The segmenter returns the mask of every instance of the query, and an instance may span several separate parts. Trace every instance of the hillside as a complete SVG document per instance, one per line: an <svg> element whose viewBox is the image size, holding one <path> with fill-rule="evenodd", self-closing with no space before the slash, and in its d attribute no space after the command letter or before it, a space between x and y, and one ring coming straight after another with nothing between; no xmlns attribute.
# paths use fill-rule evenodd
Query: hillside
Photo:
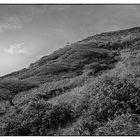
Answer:
<svg viewBox="0 0 140 140"><path fill-rule="evenodd" d="M49 82L55 79L59 80L63 78L69 78L77 76L82 74L85 69L85 67L87 67L92 64L93 65L95 65L97 67L104 67L105 69L109 69L117 60L119 58L115 57L118 56L117 52L115 51L111 51L107 49L105 49L97 48L99 47L95 44L91 46L87 45L82 45L78 43L74 43L73 45L67 46L62 49L60 49L57 51L48 56L42 57L41 59L34 63L29 66L29 68L13 73L4 77L5 78L6 77L22 79L34 80L36 81L41 80L41 82L45 82L49 81Z"/></svg>
<svg viewBox="0 0 140 140"><path fill-rule="evenodd" d="M68 73L70 74L70 77L74 77L83 72L84 66L88 65L92 63L96 65L96 63L100 63L105 65L106 63L108 64L116 61L117 59L116 57L119 49L135 48L139 42L139 35L140 29L139 27L135 27L135 28L117 31L115 32L109 32L89 37L81 41L79 41L70 45L68 45L63 48L58 50L47 56L42 57L41 59L36 62L31 64L27 69L24 69L20 71L15 72L5 76L4 77L12 77L20 79L35 79L36 80L41 78L41 79L46 81L47 80L52 81L50 80L55 79L52 76L52 73L55 78L62 74L63 75L59 77L69 78Z"/></svg>
<svg viewBox="0 0 140 140"><path fill-rule="evenodd" d="M33 63L28 67L4 76L0 77L0 135L16 136L19 135L38 135L42 136L47 135L140 135L140 81L140 73L139 75L140 63L140 27L135 27L135 28L103 33L88 37L80 41L73 43L55 51L51 54L43 57L37 61Z"/></svg>

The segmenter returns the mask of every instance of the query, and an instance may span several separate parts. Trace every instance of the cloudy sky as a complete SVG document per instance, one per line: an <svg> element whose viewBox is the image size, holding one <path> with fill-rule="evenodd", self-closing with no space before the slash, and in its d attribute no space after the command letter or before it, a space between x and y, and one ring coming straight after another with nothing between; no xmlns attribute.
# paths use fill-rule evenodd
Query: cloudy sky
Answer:
<svg viewBox="0 0 140 140"><path fill-rule="evenodd" d="M115 30L140 26L140 5L131 5L0 5L0 76L20 69L29 66L29 64L37 60L42 56L47 55L59 48L65 46L69 42L73 42L77 41L94 34L99 33L106 31L110 31Z"/></svg>

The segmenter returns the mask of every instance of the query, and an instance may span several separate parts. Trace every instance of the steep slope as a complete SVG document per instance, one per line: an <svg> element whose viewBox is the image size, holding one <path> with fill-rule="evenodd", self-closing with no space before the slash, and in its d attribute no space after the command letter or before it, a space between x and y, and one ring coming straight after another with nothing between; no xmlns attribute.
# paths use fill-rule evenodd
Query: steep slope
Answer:
<svg viewBox="0 0 140 140"><path fill-rule="evenodd" d="M96 67L104 67L104 69L107 69L112 66L110 65L116 62L117 60L117 52L113 51L110 51L106 49L99 49L96 45L92 46L88 46L76 44L73 44L73 45L65 47L64 49L61 49L55 52L48 56L42 58L38 61L30 65L29 68L25 69L21 71L16 72L6 76L4 77L12 77L20 79L36 79L36 80L41 78L43 81L43 76L45 78L44 80L51 82L53 79L59 80L63 78L68 78L80 75L84 72L83 71L87 65L91 64L95 66ZM98 66L101 65L103 66Z"/></svg>
<svg viewBox="0 0 140 140"><path fill-rule="evenodd" d="M32 64L26 69L12 73L3 77L3 78L10 77L8 78L28 79L37 81L43 83L47 81L51 81L55 79L58 80L65 78L74 77L83 73L85 66L91 64L95 66L95 67L100 65L101 63L101 67L106 66L103 68L107 69L110 68L110 64L112 64L118 60L119 59L115 56L119 56L116 50L119 50L129 48L135 48L139 42L140 34L140 30L139 26L134 28L112 32L108 32L93 36L87 38L81 41L68 45L63 48L58 50L47 56L42 57L41 59Z"/></svg>
<svg viewBox="0 0 140 140"><path fill-rule="evenodd" d="M89 37L81 41L74 43L56 51L49 55L43 57L34 63L33 63L27 68L1 77L0 84L0 135L12 135L17 136L22 135L26 136L33 135L41 135L39 136L48 135L140 135L139 131L140 129L140 78L139 73L140 67L139 63L140 51L140 27L136 27L134 28L111 32L102 33L94 36ZM11 103L9 104L8 99Z"/></svg>

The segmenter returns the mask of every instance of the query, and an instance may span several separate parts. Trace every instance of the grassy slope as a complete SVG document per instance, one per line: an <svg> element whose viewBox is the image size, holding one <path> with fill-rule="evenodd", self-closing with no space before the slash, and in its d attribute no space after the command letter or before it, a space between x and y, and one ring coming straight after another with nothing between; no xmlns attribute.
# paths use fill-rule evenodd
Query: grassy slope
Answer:
<svg viewBox="0 0 140 140"><path fill-rule="evenodd" d="M12 98L14 105L11 106L2 100L1 104L3 108L1 108L2 111L0 119L0 135L139 135L139 98L139 53L139 36L140 28L133 28L127 30L105 33L87 38L57 51L48 56L45 56L36 62L30 65L30 67L3 77L1 78L4 79L15 78L27 91L19 90ZM27 88L25 82L35 81L35 86ZM127 92L129 98L123 97ZM111 108L111 103L117 108ZM38 88L36 83L40 83Z"/></svg>

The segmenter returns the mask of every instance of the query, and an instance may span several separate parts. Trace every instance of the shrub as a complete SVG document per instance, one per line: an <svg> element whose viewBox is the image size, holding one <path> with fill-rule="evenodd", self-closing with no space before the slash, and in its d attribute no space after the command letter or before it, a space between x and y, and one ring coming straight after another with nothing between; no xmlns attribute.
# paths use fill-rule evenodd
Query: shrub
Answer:
<svg viewBox="0 0 140 140"><path fill-rule="evenodd" d="M140 113L140 92L139 88L135 86L135 84L126 78L120 79L122 78L114 77L104 77L104 79L99 80L95 86L95 88L92 94L91 95L89 112L95 115L97 120L100 121L107 121L108 119L112 119L116 116L114 115L120 115L126 113L136 113L134 114Z"/></svg>
<svg viewBox="0 0 140 140"><path fill-rule="evenodd" d="M108 124L111 120L112 122L117 120L116 118L127 113L135 114L139 114L140 108L140 103L139 105L140 99L140 92L138 87L136 87L134 82L130 80L130 76L127 80L127 78L111 77L107 76L105 77L100 79L99 78L97 83L93 86L92 85L92 90L89 92L90 96L88 104L88 108L84 115L82 115L81 119L72 127L70 129L66 129L62 134L67 135L102 135L98 130L98 129L103 127L105 131L109 131L108 132L104 132L103 135L107 135L111 134L111 133L110 129L106 129L106 124ZM136 133L138 134L138 126L134 125L132 127L137 129ZM119 127L120 126L121 128L121 121L118 126ZM131 125L129 122L128 127L130 127ZM118 135L121 134L122 133L118 133ZM115 132L114 130L114 134L115 136ZM133 133L132 131L131 136ZM128 133L129 132L125 133L128 134ZM113 131L112 134L113 136Z"/></svg>
<svg viewBox="0 0 140 140"><path fill-rule="evenodd" d="M52 105L49 103L44 103L40 101L31 101L25 108L18 113L17 111L18 109L12 111L9 115L10 116L4 116L4 118L2 120L1 125L3 122L3 126L6 126L2 129L0 129L1 130L0 133L7 136L23 136L36 135L40 135L39 130L41 127L42 123L42 119L45 113L50 110L52 109Z"/></svg>
<svg viewBox="0 0 140 140"><path fill-rule="evenodd" d="M1 100L5 100L9 99L9 97L11 93L10 91L4 88L1 88L0 91L0 102Z"/></svg>
<svg viewBox="0 0 140 140"><path fill-rule="evenodd" d="M137 115L125 114L126 115L122 114L124 115L118 116L113 120L110 120L105 126L101 127L99 127L96 131L95 135L99 135L99 136L103 135L104 136L108 135L109 136L136 136L140 135L140 127L139 125L140 119Z"/></svg>
<svg viewBox="0 0 140 140"><path fill-rule="evenodd" d="M10 79L7 79L0 81L0 100L9 100L11 105L14 105L12 101L13 97L13 96L22 91L24 91L29 90L33 88L38 87L38 85L32 82L23 81Z"/></svg>
<svg viewBox="0 0 140 140"><path fill-rule="evenodd" d="M97 121L90 116L85 116L87 117L82 117L78 122L77 121L75 125L74 123L74 126L69 129L63 130L65 131L61 134L64 135L71 135L76 136L74 135L79 136L88 136L92 135L94 130L95 130L101 125L100 122Z"/></svg>
<svg viewBox="0 0 140 140"><path fill-rule="evenodd" d="M10 136L19 136L40 135L54 135L54 134L57 130L59 127L63 127L67 124L71 122L79 115L71 105L66 103L60 103L62 104L52 106L52 104L48 103L42 103L42 101L32 101L34 102L30 102L27 107L22 110L22 113L18 114L16 112L11 114L13 115L9 118L6 118L9 120L2 120L4 121L6 126L5 127L1 132L3 135Z"/></svg>
<svg viewBox="0 0 140 140"><path fill-rule="evenodd" d="M44 129L40 129L40 131L42 134L43 135L53 135L53 134L59 127L63 127L67 124L70 123L79 116L79 114L72 105L65 103L61 103L58 105L53 106L52 110L45 115L43 119L43 128L46 128Z"/></svg>

